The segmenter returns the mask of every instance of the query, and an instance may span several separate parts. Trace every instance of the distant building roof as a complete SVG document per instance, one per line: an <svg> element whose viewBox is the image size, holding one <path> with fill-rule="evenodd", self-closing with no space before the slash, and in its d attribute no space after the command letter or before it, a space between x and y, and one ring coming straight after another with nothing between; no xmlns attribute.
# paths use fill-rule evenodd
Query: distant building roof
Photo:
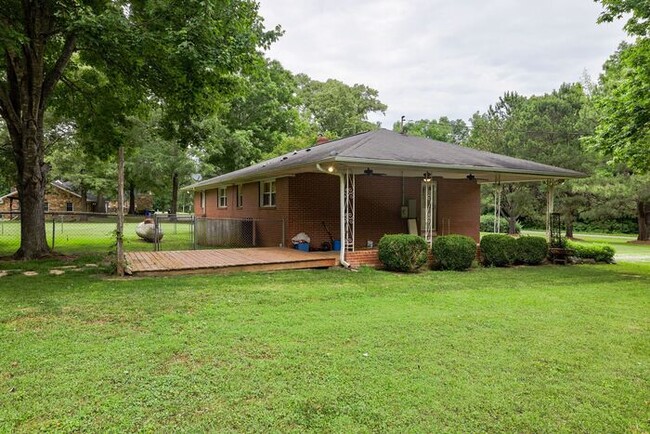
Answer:
<svg viewBox="0 0 650 434"><path fill-rule="evenodd" d="M317 171L316 165L331 164L349 169L358 169L367 166L386 170L413 171L430 170L442 176L459 178L471 173L477 176L478 182L493 182L499 180L506 182L534 181L551 178L560 179L585 177L583 173L561 168L420 137L410 136L383 129L378 129L293 152L235 171L189 185L183 189L206 189L217 185L251 181L268 177L286 176L293 173Z"/></svg>

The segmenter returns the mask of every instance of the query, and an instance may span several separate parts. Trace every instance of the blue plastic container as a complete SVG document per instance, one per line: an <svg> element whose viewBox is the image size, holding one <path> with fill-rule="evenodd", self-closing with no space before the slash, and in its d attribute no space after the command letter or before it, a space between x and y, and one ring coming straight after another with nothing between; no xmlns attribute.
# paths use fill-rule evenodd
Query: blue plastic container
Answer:
<svg viewBox="0 0 650 434"><path fill-rule="evenodd" d="M341 241L339 240L333 240L333 244L332 249L334 251L340 251L341 249Z"/></svg>
<svg viewBox="0 0 650 434"><path fill-rule="evenodd" d="M309 251L309 243L297 243L299 244L295 244L294 247L295 249L307 252Z"/></svg>

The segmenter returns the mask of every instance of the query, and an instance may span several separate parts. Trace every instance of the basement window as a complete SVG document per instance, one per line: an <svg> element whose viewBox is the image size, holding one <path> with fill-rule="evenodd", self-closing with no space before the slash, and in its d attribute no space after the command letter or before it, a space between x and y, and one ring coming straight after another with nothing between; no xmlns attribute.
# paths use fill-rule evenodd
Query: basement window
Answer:
<svg viewBox="0 0 650 434"><path fill-rule="evenodd" d="M276 207L276 185L275 180L270 180L268 181L262 181L260 184L260 207Z"/></svg>
<svg viewBox="0 0 650 434"><path fill-rule="evenodd" d="M218 207L221 208L227 208L228 204L227 189L227 187L219 187L218 190Z"/></svg>

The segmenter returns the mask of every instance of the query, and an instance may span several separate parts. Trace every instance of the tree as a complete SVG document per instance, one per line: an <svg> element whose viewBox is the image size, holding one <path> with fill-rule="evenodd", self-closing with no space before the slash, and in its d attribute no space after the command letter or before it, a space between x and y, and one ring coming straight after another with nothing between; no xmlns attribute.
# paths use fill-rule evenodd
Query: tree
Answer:
<svg viewBox="0 0 650 434"><path fill-rule="evenodd" d="M571 169L586 172L590 171L596 160L595 156L584 148L581 142L582 137L591 133L594 127L594 121L588 109L588 98L580 84L564 84L549 94L525 98L514 92L508 92L483 114L475 114L472 119L472 130L466 144L475 148ZM531 217L530 214L540 207L539 199L542 195L538 184L512 184L504 188L504 195L502 199L502 212L508 218L510 231L514 233L516 220L524 216ZM563 208L568 234L572 235L572 224L580 207L580 197L571 190L574 181L566 181L556 193L557 201Z"/></svg>
<svg viewBox="0 0 650 434"><path fill-rule="evenodd" d="M615 54L604 64L598 87L594 96L594 103L599 116L597 128L589 143L608 157L613 163L622 163L639 173L650 173L650 91L650 39L640 39L634 44L623 43Z"/></svg>
<svg viewBox="0 0 650 434"><path fill-rule="evenodd" d="M297 74L296 79L298 86L298 97L302 103L301 110L302 115L317 128L317 132L338 138L352 135L377 128L376 124L368 121L368 114L375 112L385 113L387 106L378 99L378 91L362 84L355 84L351 86L334 79L329 79L324 82L313 80L304 74Z"/></svg>
<svg viewBox="0 0 650 434"><path fill-rule="evenodd" d="M45 159L43 119L56 86L62 78L75 52L79 52L79 61L96 69L110 82L115 82L114 91L119 91L117 84L130 87L137 101L155 101L163 107L169 132L173 132L183 146L191 141L193 120L214 110L214 99L227 90L258 54L258 49L267 47L279 34L279 29L267 33L257 12L258 6L253 0L161 2L95 1L60 2L36 0L4 0L0 11L0 47L3 52L4 63L0 72L0 115L6 122L16 166L18 191L21 202L21 245L16 257L33 258L49 253L45 237L43 201L47 175ZM118 129L123 113L115 112L114 127Z"/></svg>
<svg viewBox="0 0 650 434"><path fill-rule="evenodd" d="M650 5L647 1L631 0L600 0L605 10L601 14L598 19L598 23L610 22L628 15L628 19L624 28L630 35L642 37L650 36Z"/></svg>
<svg viewBox="0 0 650 434"><path fill-rule="evenodd" d="M469 129L464 121L460 119L452 120L446 117L442 117L438 120L431 120L425 119L409 122L403 125L399 122L393 123L393 130L403 132L410 135L424 137L431 139L450 143L461 144L467 137L469 133Z"/></svg>

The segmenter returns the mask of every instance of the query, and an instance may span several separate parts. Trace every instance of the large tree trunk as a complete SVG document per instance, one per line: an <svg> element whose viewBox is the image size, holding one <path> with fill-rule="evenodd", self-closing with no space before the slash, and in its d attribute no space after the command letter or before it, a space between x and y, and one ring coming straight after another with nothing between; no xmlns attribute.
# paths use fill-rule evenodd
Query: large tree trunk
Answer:
<svg viewBox="0 0 650 434"><path fill-rule="evenodd" d="M81 211L85 213L89 211L88 209L87 194L87 188L86 186L82 184L80 188L81 202ZM88 216L84 214L84 215L79 216L79 220L82 221L88 221Z"/></svg>
<svg viewBox="0 0 650 434"><path fill-rule="evenodd" d="M46 166L44 160L42 128L37 127L39 120L29 119L23 130L25 135L18 150L14 145L14 154L17 167L18 179L17 187L20 200L21 226L21 242L19 250L15 253L14 257L22 259L32 259L44 256L50 253L46 238L44 211L44 198L46 183Z"/></svg>
<svg viewBox="0 0 650 434"><path fill-rule="evenodd" d="M135 205L135 186L132 182L130 183L129 184L129 205L128 214L130 215L134 215L136 214Z"/></svg>
<svg viewBox="0 0 650 434"><path fill-rule="evenodd" d="M172 193L170 210L169 215L170 213L170 219L175 219L177 212L178 196L179 184L179 180L178 173L174 172L172 178Z"/></svg>
<svg viewBox="0 0 650 434"><path fill-rule="evenodd" d="M517 221L517 218L515 217L509 217L507 218L508 222L508 234L512 235L516 235L517 233L516 225Z"/></svg>
<svg viewBox="0 0 650 434"><path fill-rule="evenodd" d="M102 192L98 192L97 194L96 211L99 213L106 213L106 203L105 198Z"/></svg>
<svg viewBox="0 0 650 434"><path fill-rule="evenodd" d="M0 115L5 121L10 137L17 170L17 187L21 204L21 246L14 256L26 259L38 258L49 253L45 235L44 202L47 168L44 161L44 143L43 120L47 103L52 92L59 80L75 49L75 36L70 34L63 35L64 43L59 56L48 71L45 60L45 50L48 39L62 36L55 27L54 16L51 2L15 2L22 6L22 11L11 11L22 18L22 23L1 23L8 28L8 42L13 40L14 44L3 41L4 53L3 86L0 86Z"/></svg>
<svg viewBox="0 0 650 434"><path fill-rule="evenodd" d="M573 216L569 215L565 216L566 220L566 230L565 237L570 239L574 238L574 221Z"/></svg>
<svg viewBox="0 0 650 434"><path fill-rule="evenodd" d="M650 204L643 201L637 201L637 215L639 231L637 240L642 241L650 241L650 232L649 228L650 212Z"/></svg>

